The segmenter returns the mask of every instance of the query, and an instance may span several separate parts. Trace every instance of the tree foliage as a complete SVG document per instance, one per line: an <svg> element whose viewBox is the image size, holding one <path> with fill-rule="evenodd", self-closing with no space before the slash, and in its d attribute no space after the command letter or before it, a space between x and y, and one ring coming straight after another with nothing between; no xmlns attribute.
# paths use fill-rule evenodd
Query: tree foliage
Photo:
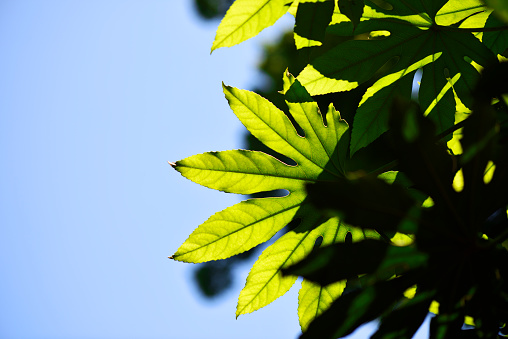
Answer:
<svg viewBox="0 0 508 339"><path fill-rule="evenodd" d="M220 23L212 49L232 46L252 37L288 12L295 17L294 40L301 72L296 76L285 70L279 95L286 107L281 109L256 93L223 85L224 94L233 112L254 137L272 151L235 150L194 155L171 164L183 176L203 186L230 193L250 195L262 193L262 198L250 198L215 214L196 229L171 258L180 261L198 263L224 259L245 252L271 239L289 224L290 228L261 254L251 270L238 301L236 316L259 310L287 292L299 276L304 277L299 295L298 315L304 338L338 338L349 334L364 323L380 318L380 326L372 338L411 338L431 310L435 314L430 325L430 338L496 338L508 328L508 67L506 60L508 44L507 8L503 1L457 0L255 0L235 0Z"/></svg>

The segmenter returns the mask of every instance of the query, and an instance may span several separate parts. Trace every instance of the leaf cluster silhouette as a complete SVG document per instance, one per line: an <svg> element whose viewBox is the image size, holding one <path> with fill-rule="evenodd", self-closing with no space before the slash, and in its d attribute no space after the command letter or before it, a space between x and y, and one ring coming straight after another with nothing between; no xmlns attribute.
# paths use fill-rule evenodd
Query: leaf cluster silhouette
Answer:
<svg viewBox="0 0 508 339"><path fill-rule="evenodd" d="M508 62L508 9L503 2L472 0L235 0L219 25L212 49L233 46L258 34L288 12L295 17L294 37L297 75L284 71L277 106L256 93L223 85L224 94L233 112L252 135L270 151L234 150L194 155L171 164L181 175L203 186L252 197L215 214L193 231L171 258L178 261L198 263L220 260L244 253L286 231L261 253L251 270L238 300L236 316L256 311L286 293L301 275L298 312L303 338L338 338L348 335L365 323L379 318L380 326L371 338L411 338L431 311L430 338L496 338L508 333Z"/></svg>

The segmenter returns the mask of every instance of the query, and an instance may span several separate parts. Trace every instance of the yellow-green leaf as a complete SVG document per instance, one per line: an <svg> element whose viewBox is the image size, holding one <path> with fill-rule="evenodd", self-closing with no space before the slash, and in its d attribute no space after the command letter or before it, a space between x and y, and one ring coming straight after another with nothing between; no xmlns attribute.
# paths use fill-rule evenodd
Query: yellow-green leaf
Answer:
<svg viewBox="0 0 508 339"><path fill-rule="evenodd" d="M212 46L212 51L221 47L230 47L253 37L266 28L274 24L280 17L286 13L292 1L284 0L236 0L231 6L217 29L216 36Z"/></svg>
<svg viewBox="0 0 508 339"><path fill-rule="evenodd" d="M310 253L316 240L319 236L322 228L327 226L327 222L319 228L315 228L321 223L321 216L315 211L308 211L308 217L294 230L289 232L284 235L262 253L259 258L253 266L247 278L245 286L241 292L239 297L236 314L237 316L255 311L267 305L287 292L295 282L297 278L296 276L282 276L281 269L301 260Z"/></svg>

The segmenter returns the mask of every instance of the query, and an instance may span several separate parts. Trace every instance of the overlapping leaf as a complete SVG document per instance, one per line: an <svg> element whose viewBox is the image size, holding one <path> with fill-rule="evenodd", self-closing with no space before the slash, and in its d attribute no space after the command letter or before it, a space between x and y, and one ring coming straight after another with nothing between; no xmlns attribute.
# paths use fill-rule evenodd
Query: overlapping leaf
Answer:
<svg viewBox="0 0 508 339"><path fill-rule="evenodd" d="M311 322L318 316L328 309L333 302L341 295L345 288L346 284L346 280L339 281L326 285L319 285L304 278L299 294L298 307L298 315L301 328L305 332ZM321 246L323 247L335 243L342 242L350 235L351 241L358 241L367 238L378 238L377 233L353 227L343 223L336 223L328 225L324 230ZM348 260L348 258L343 258L343 260ZM285 265L287 268L289 265Z"/></svg>
<svg viewBox="0 0 508 339"><path fill-rule="evenodd" d="M321 45L324 38L326 29L332 18L332 15L334 11L334 5L335 1L331 0L326 0L322 1L308 2L299 3L295 19L295 23L294 34L296 47L299 49L301 48Z"/></svg>
<svg viewBox="0 0 508 339"><path fill-rule="evenodd" d="M267 100L251 92L224 86L224 91L233 111L250 132L269 147L294 160L298 165L290 166L265 153L253 151L239 150L206 153L193 156L177 162L175 168L185 177L204 186L230 193L249 194L283 189L289 191L288 196L263 199L251 199L229 208L213 216L192 234L172 258L179 260L195 262L222 259L249 249L268 239L285 226L296 214L305 198L304 183L320 180L330 180L343 176L344 162L349 136L348 125L331 106L326 117L327 125L323 126L323 121L317 105L294 78L287 76L285 97L292 114L298 124L305 132L305 137L300 136L286 115Z"/></svg>
<svg viewBox="0 0 508 339"><path fill-rule="evenodd" d="M479 76L478 71L470 64L471 60L482 66L497 62L494 53L484 45L468 30L461 30L457 25L467 17L486 10L485 6L478 0L459 1L453 0L448 2L441 0L409 3L393 0L388 0L383 8L367 0L362 19L354 31L355 35L368 35L377 37L369 40L355 39L341 43L313 61L297 77L312 95L349 90L373 78L380 68L393 64L387 75L376 82L367 92L361 102L354 121L351 145L352 153L369 144L387 130L389 108L394 95L411 96L412 79L417 68L423 70L419 95L419 100L423 110L437 123L439 131L443 131L453 126L455 102L452 87L461 102L471 109L471 92ZM348 21L329 26L329 33L343 35L352 35L351 25Z"/></svg>
<svg viewBox="0 0 508 339"><path fill-rule="evenodd" d="M246 285L240 296L236 315L252 312L270 303L288 290L295 283L296 277L283 277L281 273L282 268L304 258L312 249L318 237L326 236L326 243L344 240L346 233L355 229L345 226L340 226L337 218L323 216L306 200L305 183L333 181L345 175L345 162L349 141L349 127L330 104L326 117L322 116L317 105L304 88L292 75L286 74L284 78L284 96L292 116L305 135L299 135L287 116L268 101L252 92L224 86L224 92L234 113L253 135L266 145L296 162L295 166L286 164L267 154L255 151L237 150L199 154L176 162L173 167L188 179L207 187L231 193L248 194L278 190L286 190L288 194L282 197L272 197L246 200L214 215L196 229L172 257L176 260L195 263L223 259L242 252L268 240L292 220L296 219L301 222L296 229L289 231L263 252L249 274ZM325 307L331 296L337 296L338 292L330 287L314 300L317 313ZM356 239L365 237L365 232L355 233ZM308 323L313 317L306 316L304 322ZM331 229L335 233L331 239L328 234ZM376 237L375 231L366 236Z"/></svg>
<svg viewBox="0 0 508 339"><path fill-rule="evenodd" d="M335 209L346 222L364 227L390 231L395 226L400 232L406 232L406 221L413 221L414 244L405 247L392 246L373 240L365 240L356 244L336 244L319 249L300 262L284 270L323 284L363 272L361 288L340 297L310 325L301 338L334 338L349 334L361 324L381 316L381 325L372 338L410 338L422 323L433 300L439 302L439 314L431 321L430 338L461 337L465 316L476 319L475 332L480 337L496 337L506 311L505 276L499 273L504 270L507 253L500 245L508 236L506 211L508 182L506 141L499 138L499 121L491 105L492 94L506 92L506 86L497 86L495 90L489 88L494 80L508 74L508 67L498 66L486 70L475 91L474 111L464 126L464 135L461 141L464 151L458 160L448 153L443 143L436 143L435 125L416 108L416 104L402 101L393 106L390 124L399 167L417 189L433 198L433 206L420 209L419 213L412 214L413 199L408 190L367 175L353 180L341 179L332 184L313 183L308 189L310 200L322 209ZM460 165L464 174L463 185L458 192L452 183ZM416 295L409 301L402 297L401 290L416 284ZM485 170L492 161L497 166L490 179L486 179ZM342 261L345 256L357 257L354 266ZM373 253L377 259L368 261L361 253ZM407 279L403 286L396 287L389 282ZM378 201L373 201L371 196L376 196Z"/></svg>
<svg viewBox="0 0 508 339"><path fill-rule="evenodd" d="M482 42L488 47L496 54L502 54L508 47L508 30L504 30L500 31L488 31L483 33ZM496 16L496 12L492 12L489 16L485 24L485 28L493 28L502 26L502 21Z"/></svg>
<svg viewBox="0 0 508 339"><path fill-rule="evenodd" d="M443 146L435 143L435 131L428 122L418 123L410 113L391 120L399 140L398 166L421 192L416 195L405 186L390 185L371 176L357 175L357 180L344 180L349 149L351 154L371 143L388 129L388 114L396 97L411 97L415 72L422 70L418 99L421 110L436 123L438 134L451 128L456 121L456 107L473 108L472 94L481 68L497 62L496 54L505 52L508 44L505 16L498 17L479 0L436 0L414 1L386 0L283 0L236 0L219 26L212 50L242 42L273 23L289 9L296 16L295 39L298 48L320 46L325 40L325 32L342 36L334 49L327 45L296 79L285 74L283 94L291 115L296 124L272 104L254 93L224 86L224 92L233 111L252 134L268 147L292 160L296 165L287 164L262 152L239 150L205 153L180 160L172 166L188 179L210 188L236 194L249 194L279 191L266 198L247 200L217 213L196 229L171 258L195 263L227 258L248 250L270 239L292 221L297 227L288 231L264 251L254 265L239 298L236 316L257 310L284 294L295 282L297 273L305 278L300 291L298 312L304 338L335 337L348 334L364 322L383 316L383 323L374 337L410 337L421 323L432 300L438 300L446 310L432 321L431 334L459 331L463 320L455 309L462 296L475 296L473 302L499 305L494 295L469 293L462 282L456 290L447 287L455 274L460 277L460 269L447 270L465 253L455 239L457 234L471 236L480 251L484 251L483 240L476 239L486 217L505 216L507 181L506 148L493 152L493 119L470 118L462 141L465 151L456 163ZM354 120L351 138L348 125L331 104L323 117L310 95L350 90L365 82L372 82L359 104ZM387 241L396 231L415 235L415 245L389 245L378 240L360 240L380 237L375 230L388 233ZM389 313L407 289L423 277L426 288L416 290L415 298ZM486 221L484 235L497 238L489 246L506 241L507 230L488 229ZM345 279L363 276L353 281L362 287L339 298L345 287ZM436 294L431 281L436 277L443 280L445 289ZM423 194L433 197L433 208L420 208ZM453 186L457 178L457 165L462 166L463 184ZM475 276L493 276L488 268L480 268ZM490 110L490 95L481 108L474 111ZM492 257L505 263L506 253ZM493 1L486 2L495 8L507 9ZM484 87L492 92L493 77ZM503 269L493 279L508 275ZM404 330L399 332L400 321L407 323ZM342 224L349 221L361 229ZM479 321L494 317L483 314ZM320 249L313 250L321 240Z"/></svg>

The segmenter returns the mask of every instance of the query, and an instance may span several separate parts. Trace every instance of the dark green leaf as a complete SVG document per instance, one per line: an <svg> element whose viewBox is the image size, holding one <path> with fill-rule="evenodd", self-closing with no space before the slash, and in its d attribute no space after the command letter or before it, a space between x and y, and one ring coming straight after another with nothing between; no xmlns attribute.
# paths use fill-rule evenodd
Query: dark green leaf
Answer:
<svg viewBox="0 0 508 339"><path fill-rule="evenodd" d="M401 168L415 185L419 189L432 197L435 202L444 200L448 205L456 194L452 187L452 184L455 173L452 158L448 153L445 145L436 142L435 125L428 119L424 118L417 106L413 103L397 100L393 106L390 122L392 133L394 147L399 157L399 163Z"/></svg>
<svg viewBox="0 0 508 339"><path fill-rule="evenodd" d="M503 54L508 47L508 31L505 23L499 19L496 12L492 12L487 20L485 24L485 28L500 28L504 27L505 29L484 32L483 35L482 42L488 47L496 54Z"/></svg>
<svg viewBox="0 0 508 339"><path fill-rule="evenodd" d="M430 326L430 332L429 339L439 339L460 338L464 321L464 314L458 311L451 313L440 313L433 318L432 318Z"/></svg>
<svg viewBox="0 0 508 339"><path fill-rule="evenodd" d="M352 22L354 27L356 27L360 21L360 19L363 13L364 5L364 0L338 0L338 4L340 12L348 17Z"/></svg>
<svg viewBox="0 0 508 339"><path fill-rule="evenodd" d="M333 13L335 4L333 0L324 0L326 1L312 2L307 2L299 3L297 13L295 20L295 26L294 30L296 47L299 49L305 47L318 46L322 44L325 35L325 31L329 24Z"/></svg>
<svg viewBox="0 0 508 339"><path fill-rule="evenodd" d="M401 305L381 319L380 325L378 329L370 339L411 339L427 316L430 305L433 299L434 291L425 291L420 293L418 292L412 299L403 301Z"/></svg>
<svg viewBox="0 0 508 339"><path fill-rule="evenodd" d="M351 180L342 179L332 183L320 183L313 185L307 185L307 189L310 201L316 205L320 209L336 211L343 216L345 222L362 227L385 231L397 231L397 227L400 222L414 205L414 200L404 188L395 184L391 185L380 179L370 176L366 176Z"/></svg>
<svg viewBox="0 0 508 339"><path fill-rule="evenodd" d="M335 301L328 310L324 312L311 323L308 329L299 339L333 339L344 336L353 332L358 326L375 319L394 306L398 299L402 297L403 292L409 287L414 284L415 275L409 273L408 275L381 282L363 289L344 294Z"/></svg>
<svg viewBox="0 0 508 339"><path fill-rule="evenodd" d="M380 69L384 68L385 77L380 79L381 83L370 88L367 92L369 96L363 99L360 108L365 105L364 110L375 116L368 124L355 125L366 118L353 123L352 153L365 146L387 130L386 122L378 118L387 115L370 108L370 101L378 102L386 100L385 107L389 107L389 98L381 89L395 85L417 68L424 67L419 97L422 108L437 123L439 133L454 125L454 111L455 103L453 91L466 107L472 108L472 92L479 75L471 61L483 66L497 62L496 56L469 31L452 26L471 15L484 10L484 5L477 1L472 5L455 1L450 5L442 7L446 1L438 1L412 2L391 1L385 2L388 6L378 6L367 0L362 20L354 32L358 37L369 36L367 40L360 38L340 43L312 61L297 77L312 95L351 90L361 84L379 76ZM345 30L336 30L333 24L328 32L351 35ZM361 136L365 135L366 131L374 138L355 138L355 134ZM411 90L412 82L406 82L404 93ZM336 26L344 26L340 22Z"/></svg>
<svg viewBox="0 0 508 339"><path fill-rule="evenodd" d="M345 279L354 278L361 274L371 273L375 271L377 267L383 259L388 248L388 244L378 240L367 239L354 243L339 243L318 249L310 254L308 257L283 271L284 274L302 276L311 281L318 283L323 286L338 281Z"/></svg>

